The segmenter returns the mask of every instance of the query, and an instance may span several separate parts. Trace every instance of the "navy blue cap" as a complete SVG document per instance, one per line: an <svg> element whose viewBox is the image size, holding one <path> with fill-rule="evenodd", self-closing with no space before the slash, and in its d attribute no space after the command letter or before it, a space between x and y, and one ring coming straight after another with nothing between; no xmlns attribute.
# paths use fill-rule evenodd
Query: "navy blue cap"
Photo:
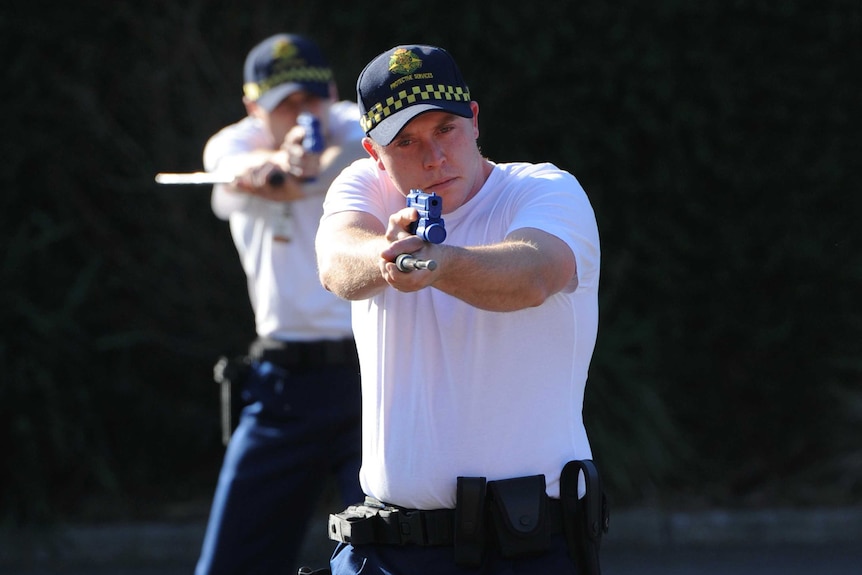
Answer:
<svg viewBox="0 0 862 575"><path fill-rule="evenodd" d="M367 65L357 80L357 98L361 115L360 122L365 134L381 145L388 145L410 120L424 112L434 110L444 111L467 118L473 117L469 90L452 56L445 49L424 45L401 45L393 48L379 55Z"/></svg>
<svg viewBox="0 0 862 575"><path fill-rule="evenodd" d="M249 52L245 62L243 91L245 96L270 112L285 98L299 90L304 90L323 98L328 98L330 94L330 85L333 75L328 63L317 45L309 39L298 35L288 34L277 34L262 41Z"/></svg>

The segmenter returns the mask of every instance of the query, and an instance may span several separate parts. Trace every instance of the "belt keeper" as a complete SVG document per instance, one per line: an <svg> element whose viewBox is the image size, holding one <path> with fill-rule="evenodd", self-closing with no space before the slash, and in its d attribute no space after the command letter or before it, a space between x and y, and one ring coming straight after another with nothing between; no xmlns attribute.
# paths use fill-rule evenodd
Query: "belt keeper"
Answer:
<svg viewBox="0 0 862 575"><path fill-rule="evenodd" d="M457 477L454 535L455 564L467 567L478 567L482 562L485 545L486 477Z"/></svg>

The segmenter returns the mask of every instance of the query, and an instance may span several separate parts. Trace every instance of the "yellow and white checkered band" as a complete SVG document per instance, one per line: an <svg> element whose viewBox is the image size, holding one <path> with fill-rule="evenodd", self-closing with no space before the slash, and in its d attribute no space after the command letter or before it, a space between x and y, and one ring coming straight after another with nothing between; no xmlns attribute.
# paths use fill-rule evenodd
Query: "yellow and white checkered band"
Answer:
<svg viewBox="0 0 862 575"><path fill-rule="evenodd" d="M244 84L243 88L245 96L252 100L256 100L262 95L274 87L282 84L291 83L307 83L311 82L324 83L329 83L333 77L331 68L317 67L299 67L279 72L259 83L252 82Z"/></svg>
<svg viewBox="0 0 862 575"><path fill-rule="evenodd" d="M453 101L470 102L470 96L469 91L462 87L429 84L424 86L414 86L408 90L401 90L394 96L388 98L382 103L378 103L371 107L365 115L360 119L361 127L366 133L374 128L389 116L410 105L432 101Z"/></svg>

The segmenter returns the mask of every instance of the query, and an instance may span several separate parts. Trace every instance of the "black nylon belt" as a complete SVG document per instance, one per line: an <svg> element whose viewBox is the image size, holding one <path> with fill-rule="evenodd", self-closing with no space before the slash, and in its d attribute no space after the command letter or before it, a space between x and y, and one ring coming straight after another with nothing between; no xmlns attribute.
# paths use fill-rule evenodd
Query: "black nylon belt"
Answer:
<svg viewBox="0 0 862 575"><path fill-rule="evenodd" d="M252 359L260 361L266 361L285 368L304 368L331 365L356 364L358 360L355 344L352 339L332 340L324 340L308 342L293 342L281 341L269 338L259 338L251 344L249 354Z"/></svg>
<svg viewBox="0 0 862 575"><path fill-rule="evenodd" d="M351 506L348 511L352 512L350 520L343 518L341 514L330 516L329 527L329 539L355 545L372 544L379 544L433 546L450 546L454 544L454 527L455 509L425 510L407 509L381 504ZM563 533L562 506L559 499L547 498L551 534ZM374 502L371 498L367 498L366 503Z"/></svg>

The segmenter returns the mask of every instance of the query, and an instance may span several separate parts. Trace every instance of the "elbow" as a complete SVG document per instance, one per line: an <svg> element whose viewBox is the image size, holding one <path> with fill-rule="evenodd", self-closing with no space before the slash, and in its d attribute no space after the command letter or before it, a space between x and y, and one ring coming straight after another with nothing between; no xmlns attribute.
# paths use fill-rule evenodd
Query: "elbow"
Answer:
<svg viewBox="0 0 862 575"><path fill-rule="evenodd" d="M576 267L572 260L565 260L564 262L553 265L545 269L543 273L533 274L532 281L525 287L525 307L537 307L542 305L553 296L567 289L573 280L577 282Z"/></svg>
<svg viewBox="0 0 862 575"><path fill-rule="evenodd" d="M343 273L336 273L334 266L329 266L319 262L319 268L318 275L320 283L324 289L338 297L349 301L362 299L361 294L357 290L355 285L351 282L347 281Z"/></svg>
<svg viewBox="0 0 862 575"><path fill-rule="evenodd" d="M333 292L333 289L330 282L328 281L326 276L323 274L319 274L319 280L321 285L326 291Z"/></svg>
<svg viewBox="0 0 862 575"><path fill-rule="evenodd" d="M552 296L554 292L541 285L536 285L526 291L523 302L523 307L525 308L538 307L542 305Z"/></svg>
<svg viewBox="0 0 862 575"><path fill-rule="evenodd" d="M321 276L321 285L325 290L342 299L350 301L356 299L351 293L344 285L334 281L327 280L325 277Z"/></svg>
<svg viewBox="0 0 862 575"><path fill-rule="evenodd" d="M332 266L328 264L325 260L318 259L318 278L323 288L336 295L340 295L337 290L337 287L334 276L332 272Z"/></svg>
<svg viewBox="0 0 862 575"><path fill-rule="evenodd" d="M562 290L564 286L557 280L551 281L535 278L522 292L522 298L521 300L522 308L538 307L542 305L550 298Z"/></svg>
<svg viewBox="0 0 862 575"><path fill-rule="evenodd" d="M226 184L215 184L211 196L211 208L216 217L222 220L227 221L234 212L241 211L247 208L250 196L237 191L232 191L232 188Z"/></svg>
<svg viewBox="0 0 862 575"><path fill-rule="evenodd" d="M342 299L349 300L355 299L345 287L337 282L327 278L328 277L322 274L320 276L320 283L325 290Z"/></svg>

